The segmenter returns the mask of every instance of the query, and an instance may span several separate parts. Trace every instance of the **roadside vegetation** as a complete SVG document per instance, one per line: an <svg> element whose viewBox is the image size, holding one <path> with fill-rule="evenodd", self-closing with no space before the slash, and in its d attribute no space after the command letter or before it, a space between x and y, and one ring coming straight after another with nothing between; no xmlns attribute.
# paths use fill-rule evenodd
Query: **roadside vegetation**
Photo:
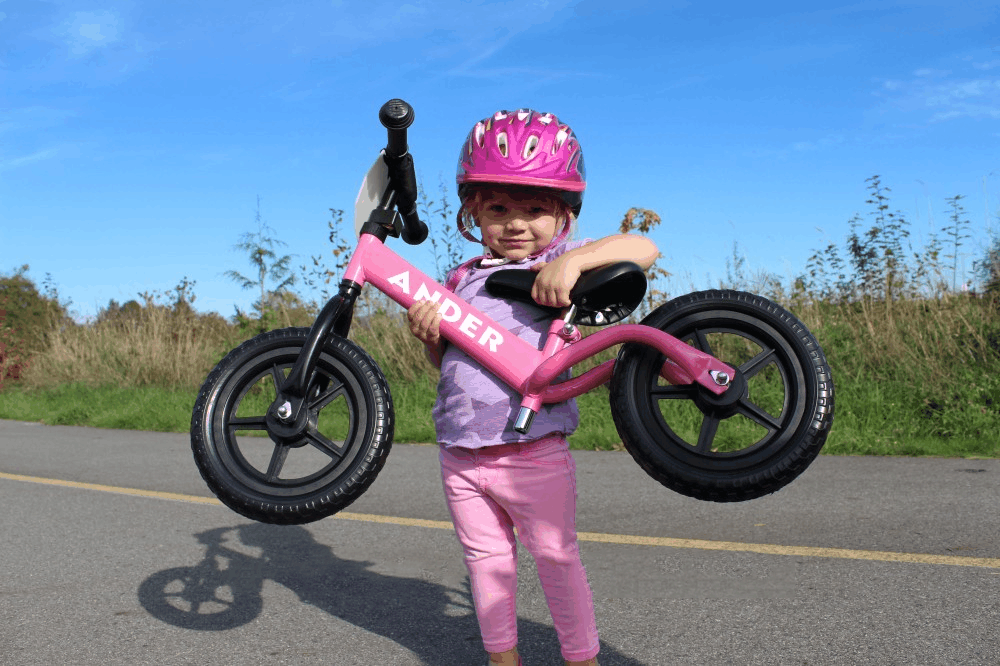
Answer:
<svg viewBox="0 0 1000 666"><path fill-rule="evenodd" d="M890 206L889 189L875 176L868 179L867 213L851 219L848 238L815 250L803 274L789 279L765 273L750 274L738 247L734 247L726 279L718 286L760 293L795 313L820 341L834 372L837 417L823 453L879 455L1000 456L1000 238L991 233L990 244L967 275L960 272L960 252L971 236L961 195L948 199L949 222L920 248L913 248L908 221ZM248 312L238 311L230 318L195 311L195 284L183 277L172 291L143 294L123 304L112 301L90 322L75 324L50 277L38 288L25 265L0 276L0 418L70 425L187 432L196 392L208 372L232 347L266 329L307 325L334 290L351 251L340 210L332 209L328 224L331 251L295 269L257 213L256 230L241 237L237 247L250 260L251 273L227 272L238 285L260 295ZM389 380L397 413L396 442L434 442L431 412L438 372L427 362L420 344L407 331L403 309L374 290L365 290L357 309L350 337L374 357ZM468 243L450 232L455 220L443 186L438 202L421 193L422 216L432 221L432 244L438 278L463 258ZM575 448L621 449L609 408L606 386L578 399L582 424L571 440ZM670 297L682 295L663 266L651 268L648 299L629 321L636 321ZM622 232L647 233L660 222L654 211L633 207L622 217ZM580 372L615 355L613 348L575 370ZM314 295L309 300L292 290L298 286Z"/></svg>

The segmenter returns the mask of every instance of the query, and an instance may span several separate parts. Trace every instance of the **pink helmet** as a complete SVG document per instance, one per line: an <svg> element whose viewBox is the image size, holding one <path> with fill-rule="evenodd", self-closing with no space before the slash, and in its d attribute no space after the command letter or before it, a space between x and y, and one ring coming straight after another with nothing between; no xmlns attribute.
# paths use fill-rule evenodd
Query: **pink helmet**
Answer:
<svg viewBox="0 0 1000 666"><path fill-rule="evenodd" d="M552 189L569 205L575 216L579 215L586 186L584 165L581 148L573 131L550 113L541 113L528 109L520 109L515 112L500 111L476 124L469 134L460 153L456 178L460 200L464 201L468 185L478 183L492 183L531 186Z"/></svg>

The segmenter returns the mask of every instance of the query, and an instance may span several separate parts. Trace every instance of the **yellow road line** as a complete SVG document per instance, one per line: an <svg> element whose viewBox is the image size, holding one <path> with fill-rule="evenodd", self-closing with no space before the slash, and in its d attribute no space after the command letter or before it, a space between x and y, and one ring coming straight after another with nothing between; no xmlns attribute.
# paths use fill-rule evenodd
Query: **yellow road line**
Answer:
<svg viewBox="0 0 1000 666"><path fill-rule="evenodd" d="M737 552L749 552L762 554L830 559L843 559L987 568L1000 569L1000 558L985 558L831 548L806 547L659 537L580 532L578 536L580 541L626 545ZM136 496L213 505L222 505L215 498L86 483L13 474L0 472L1 479ZM452 530L452 522L345 512L339 512L332 518L364 522L436 529Z"/></svg>
<svg viewBox="0 0 1000 666"><path fill-rule="evenodd" d="M86 483L72 481L20 475L0 472L0 478L41 484L112 493L196 503L221 505L220 501L214 498L203 497L172 493Z"/></svg>

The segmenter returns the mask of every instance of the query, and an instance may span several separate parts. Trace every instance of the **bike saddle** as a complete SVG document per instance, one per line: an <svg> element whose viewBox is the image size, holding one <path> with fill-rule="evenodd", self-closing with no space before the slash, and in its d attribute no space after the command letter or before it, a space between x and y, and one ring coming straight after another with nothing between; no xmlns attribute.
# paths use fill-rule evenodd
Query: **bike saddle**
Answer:
<svg viewBox="0 0 1000 666"><path fill-rule="evenodd" d="M603 326L618 322L626 317L639 306L645 294L647 286L646 276L640 267L633 262L625 261L612 264L583 273L570 293L571 302L577 306L577 313L573 321L578 325ZM537 273L528 269L504 269L491 274L486 280L486 290L492 296L539 305L531 298L531 291ZM560 308L545 307L554 312L559 312Z"/></svg>

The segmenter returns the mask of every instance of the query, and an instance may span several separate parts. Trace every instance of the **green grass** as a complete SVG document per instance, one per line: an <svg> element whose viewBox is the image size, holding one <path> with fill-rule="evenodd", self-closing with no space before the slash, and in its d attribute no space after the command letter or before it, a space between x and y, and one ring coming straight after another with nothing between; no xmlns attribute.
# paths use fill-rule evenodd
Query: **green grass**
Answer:
<svg viewBox="0 0 1000 666"><path fill-rule="evenodd" d="M921 404L904 387L882 382L853 382L846 377L838 383L834 426L824 450L824 454L965 457L1000 457L1000 420L995 412L984 412L982 407L969 403L964 411L952 404L947 418ZM53 425L73 425L168 432L188 432L196 393L191 389L96 387L77 384L44 389L8 388L0 393L0 419L35 421ZM393 382L391 386L396 414L396 443L431 443L435 441L431 412L435 398L434 385L430 377L413 382ZM598 450L622 449L621 442L611 416L607 389L602 387L577 399L581 425L569 441L573 449ZM261 414L269 401L267 387L240 408ZM332 420L321 422L321 430L337 428L336 418L345 418L334 406ZM696 437L694 414L690 426L678 425L679 435ZM949 421L962 422L960 433L940 434ZM676 409L692 409L686 401ZM745 426L734 424L736 430Z"/></svg>
<svg viewBox="0 0 1000 666"><path fill-rule="evenodd" d="M103 428L175 432L185 432L189 430L195 395L192 391L165 389L156 387L126 388L108 386L94 387L81 384L69 384L46 389L29 390L17 386L0 392L0 418L24 421L34 421L52 425L77 425Z"/></svg>

